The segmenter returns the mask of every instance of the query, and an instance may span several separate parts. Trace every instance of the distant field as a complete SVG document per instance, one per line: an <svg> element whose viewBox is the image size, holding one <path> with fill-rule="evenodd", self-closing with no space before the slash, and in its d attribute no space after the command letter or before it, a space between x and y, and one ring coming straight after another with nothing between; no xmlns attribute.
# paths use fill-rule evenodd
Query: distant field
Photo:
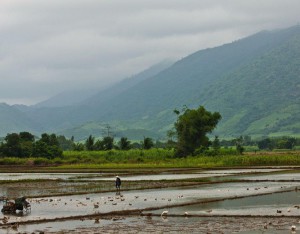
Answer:
<svg viewBox="0 0 300 234"><path fill-rule="evenodd" d="M39 166L43 166L60 169L80 169L115 168L176 168L195 167L204 168L227 167L267 166L282 166L286 165L293 166L300 165L300 151L284 151L264 152L260 151L254 152L247 152L242 155L231 154L212 156L192 156L185 158L174 158L174 150L158 149L151 149L151 150L107 151L83 151L79 152L75 151L68 151L64 152L63 157L51 160L43 158L0 158L0 165L8 165L32 167Z"/></svg>

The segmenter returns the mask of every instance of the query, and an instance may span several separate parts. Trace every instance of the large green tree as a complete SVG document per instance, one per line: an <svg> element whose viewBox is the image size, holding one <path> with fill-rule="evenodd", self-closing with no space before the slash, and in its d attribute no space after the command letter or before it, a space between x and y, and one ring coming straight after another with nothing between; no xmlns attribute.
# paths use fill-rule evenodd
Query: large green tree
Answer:
<svg viewBox="0 0 300 234"><path fill-rule="evenodd" d="M40 139L34 143L33 147L33 151L32 155L35 157L45 157L49 159L51 159L62 156L63 150L60 148L59 143L55 134L52 134L50 135L46 133L43 133Z"/></svg>
<svg viewBox="0 0 300 234"><path fill-rule="evenodd" d="M177 138L176 154L181 157L193 154L196 149L201 147L206 148L210 145L209 139L206 135L212 132L217 125L221 117L220 113L216 112L212 113L208 111L202 106L197 109L191 109L185 108L182 114L178 110L173 111L178 115L178 118L174 125L176 130Z"/></svg>
<svg viewBox="0 0 300 234"><path fill-rule="evenodd" d="M150 149L154 146L154 142L153 142L152 138L146 137L144 137L142 144L143 149Z"/></svg>
<svg viewBox="0 0 300 234"><path fill-rule="evenodd" d="M86 150L91 151L94 149L94 145L95 139L91 134L86 140L85 142L85 146Z"/></svg>
<svg viewBox="0 0 300 234"><path fill-rule="evenodd" d="M35 141L35 136L28 132L21 132L19 133L14 133L8 134L5 138L5 142L1 144L0 148L0 152L3 156L24 157L40 157L53 158L62 156L62 150L59 146L57 138L55 134L49 135L45 133L41 135L41 138L37 141Z"/></svg>
<svg viewBox="0 0 300 234"><path fill-rule="evenodd" d="M59 144L60 148L62 148L64 150L70 150L74 149L74 140L70 139L67 139L65 136L61 135L57 137L57 140Z"/></svg>
<svg viewBox="0 0 300 234"><path fill-rule="evenodd" d="M21 144L21 142L19 134L15 133L10 133L12 134L7 134L7 136L5 138L5 144L4 142L1 146L1 151L4 155L8 156L12 156L19 157L22 155Z"/></svg>
<svg viewBox="0 0 300 234"><path fill-rule="evenodd" d="M103 138L103 142L104 150L109 150L113 149L114 145L114 138L109 136L107 136Z"/></svg>
<svg viewBox="0 0 300 234"><path fill-rule="evenodd" d="M5 138L5 142L0 146L0 151L1 151L3 155L7 156L22 157L27 157L31 156L33 147L34 137L31 133L27 132L20 132L19 134L17 133L12 133L8 134Z"/></svg>

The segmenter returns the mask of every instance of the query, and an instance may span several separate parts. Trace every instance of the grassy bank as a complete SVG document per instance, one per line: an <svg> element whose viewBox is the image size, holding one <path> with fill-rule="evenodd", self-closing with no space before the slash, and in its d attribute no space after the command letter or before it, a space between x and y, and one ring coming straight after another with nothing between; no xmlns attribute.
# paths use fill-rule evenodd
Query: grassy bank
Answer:
<svg viewBox="0 0 300 234"><path fill-rule="evenodd" d="M300 151L272 152L260 152L256 154L252 154L248 153L243 155L237 155L229 151L221 155L213 156L192 156L185 158L174 158L174 150L158 149L151 149L151 150L107 151L83 151L79 152L75 151L66 151L61 158L52 159L38 158L0 158L0 165L33 166L45 166L63 169L86 169L125 168L175 168L173 167L182 168L199 167L203 168L220 167L238 167L261 166L300 166Z"/></svg>

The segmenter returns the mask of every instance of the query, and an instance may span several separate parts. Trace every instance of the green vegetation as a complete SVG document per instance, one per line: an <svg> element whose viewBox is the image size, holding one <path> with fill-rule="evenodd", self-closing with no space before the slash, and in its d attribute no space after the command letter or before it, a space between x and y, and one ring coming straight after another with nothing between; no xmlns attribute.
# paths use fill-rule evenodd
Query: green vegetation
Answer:
<svg viewBox="0 0 300 234"><path fill-rule="evenodd" d="M56 159L34 158L0 158L0 165L13 165L36 166L55 166L55 168L75 169L120 168L164 168L197 167L204 168L227 167L269 166L300 165L300 151L271 152L261 152L258 154L249 153L242 155L237 155L235 150L231 149L221 149L220 155L210 156L199 155L194 157L178 158L174 158L174 150L152 149L150 150L131 150L121 151L117 150L107 151L68 151L64 152L62 158Z"/></svg>
<svg viewBox="0 0 300 234"><path fill-rule="evenodd" d="M197 109L188 109L187 107L181 115L179 111L175 110L175 112L178 116L178 118L174 125L175 127L177 140L176 151L177 156L185 156L190 155L194 153L196 149L201 147L200 152L208 148L210 144L209 138L206 135L214 129L221 118L220 114L216 112L212 113L208 111L202 106Z"/></svg>
<svg viewBox="0 0 300 234"><path fill-rule="evenodd" d="M174 150L160 149L141 150L141 149L122 150L98 151L64 151L62 156L60 158L50 159L45 158L41 157L35 158L30 157L25 159L26 158L8 157L4 157L0 158L0 164L3 165L49 165L72 164L77 164L94 165L90 167L96 167L102 164L139 164L148 163L169 161L173 158L174 154Z"/></svg>
<svg viewBox="0 0 300 234"><path fill-rule="evenodd" d="M221 106L220 111L224 117L223 121L218 130L218 134L230 134L241 133L258 137L259 136L285 136L283 135L294 136L299 135L300 101L299 84L300 62L300 35L296 34L279 46L271 50L259 57L227 74L218 82L205 91L204 96L210 94L205 103L207 107L216 106Z"/></svg>
<svg viewBox="0 0 300 234"><path fill-rule="evenodd" d="M110 116L117 116L119 123L123 122L122 129L146 129L161 135L161 140L167 131L171 128L175 118L172 115L172 110L186 104L192 107L197 107L199 103L205 106L208 111L217 111L222 115L222 119L213 133L221 137L228 137L233 138L242 135L249 135L258 137L269 136L300 136L300 129L299 122L300 118L299 93L300 55L299 51L300 39L300 26L274 32L262 32L247 38L215 48L199 51L177 62L173 66L151 78L144 81L112 98L107 102L97 106L98 114L106 122L113 121ZM112 124L118 132L119 126Z"/></svg>
<svg viewBox="0 0 300 234"><path fill-rule="evenodd" d="M125 137L122 137L119 142L119 146L120 150L129 150L131 148L130 144L131 144L129 140Z"/></svg>
<svg viewBox="0 0 300 234"><path fill-rule="evenodd" d="M0 148L0 156L7 156L23 158L30 157L30 156L35 157L42 157L52 159L61 157L63 150L60 148L58 140L55 134L48 135L47 133L42 134L40 139L36 141L34 137L31 133L27 132L20 132L19 134L15 133L7 134L5 141L1 143Z"/></svg>
<svg viewBox="0 0 300 234"><path fill-rule="evenodd" d="M142 144L142 148L147 150L152 148L154 145L153 140L152 139L148 137L144 137L143 143Z"/></svg>
<svg viewBox="0 0 300 234"><path fill-rule="evenodd" d="M122 138L118 145L114 145L113 137L105 137L101 140L94 141L94 137L90 135L85 142L85 144L73 142L73 138L69 140L62 136L57 137L55 134L42 134L40 139L36 140L34 136L29 132L13 133L6 136L0 146L0 165L14 165L30 167L37 166L44 166L62 169L64 168L77 169L118 168L142 168L205 167L205 168L214 167L268 166L300 165L300 152L295 150L300 146L300 139L288 137L272 138L261 139L260 141L254 141L248 136L241 136L235 139L229 140L220 140L217 135L212 142L207 138L206 133L214 127L221 116L217 113L211 113L206 111L202 106L195 110L186 109L184 113L178 117L175 127L180 127L177 133L177 138L184 137L181 142L171 141L176 147L170 147L170 142L165 143L161 142L153 143L152 139L145 137L143 142L137 148L133 148L134 144L131 144L127 138ZM187 148L183 157L178 157L178 146L182 149ZM63 152L62 147L68 148L73 147L73 151L67 150ZM195 129L198 131L180 131L186 129ZM201 139L204 141L193 141L193 139ZM173 138L173 133L168 134ZM191 145L188 141L192 141ZM99 151L97 147L101 148Z"/></svg>
<svg viewBox="0 0 300 234"><path fill-rule="evenodd" d="M299 90L300 70L300 27L296 26L287 29L268 32L264 31L243 39L219 47L198 51L178 61L172 66L144 76L126 80L101 92L86 100L83 105L75 105L71 107L49 107L40 108L36 107L10 106L0 103L0 130L3 135L9 132L17 132L24 129L35 134L43 132L57 132L68 137L75 136L76 140L84 140L90 135L99 136L105 124L110 124L114 130L114 136L117 140L124 136L133 141L140 141L145 136L165 141L166 132L171 129L176 117L172 114L172 110L185 104L193 108L203 105L208 111L217 111L222 115L222 119L214 131L215 134L223 138L235 138L241 135L250 135L257 138L259 137L288 136L300 137L300 94Z"/></svg>

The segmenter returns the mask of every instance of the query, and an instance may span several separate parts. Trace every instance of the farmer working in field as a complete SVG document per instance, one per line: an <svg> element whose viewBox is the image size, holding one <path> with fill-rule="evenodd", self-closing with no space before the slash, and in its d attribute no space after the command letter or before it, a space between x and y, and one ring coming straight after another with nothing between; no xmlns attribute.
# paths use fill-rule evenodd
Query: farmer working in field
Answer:
<svg viewBox="0 0 300 234"><path fill-rule="evenodd" d="M120 192L121 180L119 176L116 176L116 180L115 183L117 191L118 192Z"/></svg>
<svg viewBox="0 0 300 234"><path fill-rule="evenodd" d="M27 202L25 197L23 197L15 199L15 203L17 211L18 210L23 210L23 209L28 207L29 206L29 202Z"/></svg>

